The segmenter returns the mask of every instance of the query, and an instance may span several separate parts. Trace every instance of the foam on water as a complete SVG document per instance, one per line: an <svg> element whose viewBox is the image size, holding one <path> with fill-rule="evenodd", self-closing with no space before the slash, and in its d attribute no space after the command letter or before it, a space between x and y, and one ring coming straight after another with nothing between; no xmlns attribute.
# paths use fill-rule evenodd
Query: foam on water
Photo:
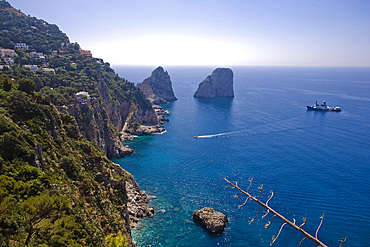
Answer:
<svg viewBox="0 0 370 247"><path fill-rule="evenodd" d="M273 123L266 124L248 129L246 129L235 131L223 133L196 136L196 138L204 138L223 137L244 136L263 134L265 134L275 132L280 132L297 130L305 128L304 127L304 126L294 123L294 119L291 119L287 120L277 121Z"/></svg>

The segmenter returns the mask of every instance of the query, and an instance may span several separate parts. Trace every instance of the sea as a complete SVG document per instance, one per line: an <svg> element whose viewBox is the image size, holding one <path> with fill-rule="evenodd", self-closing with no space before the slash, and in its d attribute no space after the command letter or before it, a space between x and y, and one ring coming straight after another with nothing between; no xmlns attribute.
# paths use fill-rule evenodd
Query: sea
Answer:
<svg viewBox="0 0 370 247"><path fill-rule="evenodd" d="M274 196L268 203L273 209L298 225L306 218L306 223L302 228L329 246L340 246L342 240L347 237L344 246L370 246L370 67L230 67L234 73L235 98L199 99L192 97L198 86L216 67L169 66L164 68L170 76L177 100L161 106L170 111L169 122L165 124L166 132L158 135L137 137L127 144L136 151L133 155L113 160L133 175L142 190L151 196L150 204L155 210L155 217L141 219L132 233L135 242L141 246L270 246L273 236L277 236L283 222L275 216L269 228L265 229L265 225L272 219L271 213L262 219L266 211L253 201L239 208L246 200L245 196L233 197L239 193L222 178L237 182L238 186L256 196L260 194L260 184L264 187L259 199L266 202L272 190ZM211 207L226 214L229 220L223 234L216 236L209 235L201 226L194 224L192 219L193 211L205 207ZM120 76L134 83L138 83L149 77L156 66L112 66ZM286 224L272 246L298 246L304 236ZM307 111L306 106L324 102L331 107L341 106L342 112L329 112ZM309 240L304 240L300 246L318 246ZM322 216L323 220L320 229L316 232Z"/></svg>

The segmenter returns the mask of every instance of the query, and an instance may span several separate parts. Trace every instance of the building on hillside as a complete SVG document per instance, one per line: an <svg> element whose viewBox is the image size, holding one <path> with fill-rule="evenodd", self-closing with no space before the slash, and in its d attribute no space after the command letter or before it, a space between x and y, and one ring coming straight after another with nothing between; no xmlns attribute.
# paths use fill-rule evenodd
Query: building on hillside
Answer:
<svg viewBox="0 0 370 247"><path fill-rule="evenodd" d="M4 68L8 68L9 70L10 66L8 65L0 65L0 70L4 70Z"/></svg>
<svg viewBox="0 0 370 247"><path fill-rule="evenodd" d="M86 57L92 58L92 54L90 50L84 50L80 49L79 51L81 55L84 55Z"/></svg>
<svg viewBox="0 0 370 247"><path fill-rule="evenodd" d="M6 63L6 64L11 65L15 64L14 63L14 62L13 58L7 57L5 58L3 58Z"/></svg>
<svg viewBox="0 0 370 247"><path fill-rule="evenodd" d="M67 55L71 53L69 50L65 50L61 49L59 51L59 55Z"/></svg>
<svg viewBox="0 0 370 247"><path fill-rule="evenodd" d="M44 65L46 62L45 56L39 56L39 58Z"/></svg>
<svg viewBox="0 0 370 247"><path fill-rule="evenodd" d="M22 68L28 68L32 71L37 71L38 70L38 66L36 65L22 65Z"/></svg>
<svg viewBox="0 0 370 247"><path fill-rule="evenodd" d="M17 43L16 42L14 50L15 49L19 49L17 48L24 50L28 50L29 46L25 43Z"/></svg>
<svg viewBox="0 0 370 247"><path fill-rule="evenodd" d="M43 71L46 73L51 73L55 74L55 70L52 68L43 68Z"/></svg>
<svg viewBox="0 0 370 247"><path fill-rule="evenodd" d="M88 92L82 92L84 91L76 93L76 95L75 95L77 100L80 102L85 102L90 101L90 96Z"/></svg>
<svg viewBox="0 0 370 247"><path fill-rule="evenodd" d="M32 52L31 51L29 55L31 59L32 58L35 58L43 56L43 53Z"/></svg>
<svg viewBox="0 0 370 247"><path fill-rule="evenodd" d="M0 49L1 58L8 58L13 57L17 55L15 51L16 50L10 49Z"/></svg>

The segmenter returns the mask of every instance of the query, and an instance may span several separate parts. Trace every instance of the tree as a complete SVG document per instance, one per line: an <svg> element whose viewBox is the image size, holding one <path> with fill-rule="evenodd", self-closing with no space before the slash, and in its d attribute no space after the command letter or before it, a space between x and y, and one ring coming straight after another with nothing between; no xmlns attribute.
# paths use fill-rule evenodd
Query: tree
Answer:
<svg viewBox="0 0 370 247"><path fill-rule="evenodd" d="M13 42L8 38L10 37L3 37L5 38L1 38L0 41L0 47L2 47L6 49L13 49L15 45L14 42Z"/></svg>
<svg viewBox="0 0 370 247"><path fill-rule="evenodd" d="M73 46L73 49L77 51L80 49L80 46L76 41Z"/></svg>
<svg viewBox="0 0 370 247"><path fill-rule="evenodd" d="M61 215L69 210L68 201L62 197L55 194L51 196L45 193L38 196L30 197L22 203L20 207L23 214L25 231L28 233L27 238L25 242L26 245L30 243L31 238L36 231L38 230L37 225L39 223L44 219L48 218L57 217Z"/></svg>
<svg viewBox="0 0 370 247"><path fill-rule="evenodd" d="M0 9L10 8L12 6L6 1L1 0L0 3Z"/></svg>
<svg viewBox="0 0 370 247"><path fill-rule="evenodd" d="M3 87L4 91L10 91L12 87L12 82L8 79L10 78L5 78L4 82L3 83Z"/></svg>
<svg viewBox="0 0 370 247"><path fill-rule="evenodd" d="M120 232L115 236L114 234L111 234L105 238L105 246L108 247L126 247L127 245L127 240L125 236Z"/></svg>
<svg viewBox="0 0 370 247"><path fill-rule="evenodd" d="M248 192L252 184L253 178L249 179L250 184L246 191L240 188L237 184L237 182L233 183L224 178L224 180L232 186L232 188L236 188L240 192L239 195L234 195L234 200L242 195L246 195L247 199L237 208L243 207L247 202L254 201L260 204L260 206L257 211L256 216L248 223L250 224L257 218L260 208L263 207L267 209L267 211L262 217L263 220L271 211L273 215L272 219L265 226L267 229L272 223L273 218L276 216L284 221L284 223L281 227L276 237L273 236L270 246L276 241L280 234L283 228L287 224L291 226L296 230L302 233L305 237L300 241L299 246L306 238L314 242L321 247L328 247L324 243L319 240L317 236L322 223L324 218L324 214L320 217L321 221L315 233L315 237L310 234L301 228L306 224L306 218L303 218L303 223L298 226L295 219L293 219L293 222L289 220L269 206L268 207L268 202L272 199L273 195L273 191L271 191L267 201L264 203L261 201L259 199L263 191L263 185L261 185L257 188L260 190L258 197L253 196ZM342 243L340 247L344 244L347 238L341 240Z"/></svg>
<svg viewBox="0 0 370 247"><path fill-rule="evenodd" d="M36 84L30 79L22 78L19 82L18 90L19 88L19 90L27 93L28 94L32 93L36 88Z"/></svg>

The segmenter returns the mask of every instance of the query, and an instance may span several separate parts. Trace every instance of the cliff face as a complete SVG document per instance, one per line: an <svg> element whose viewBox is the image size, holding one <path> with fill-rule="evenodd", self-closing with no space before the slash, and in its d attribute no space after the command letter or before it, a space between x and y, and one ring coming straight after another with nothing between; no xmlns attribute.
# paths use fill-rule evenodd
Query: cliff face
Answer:
<svg viewBox="0 0 370 247"><path fill-rule="evenodd" d="M195 91L194 97L200 98L204 98L227 97L234 97L233 82L233 73L231 69L227 68L216 68L212 73L212 75L208 76L205 80L200 83L196 92Z"/></svg>
<svg viewBox="0 0 370 247"><path fill-rule="evenodd" d="M115 134L112 130L108 120L108 114L106 110L102 109L101 105L98 103L91 104L87 103L82 103L80 104L76 104L70 105L63 107L58 107L61 111L72 116L76 119L79 130L83 137L90 141L95 141L100 149L100 150L105 151L107 156L113 158L117 158L132 154L133 150L128 147L123 145L118 135Z"/></svg>
<svg viewBox="0 0 370 247"><path fill-rule="evenodd" d="M127 246L136 246L131 237L131 225L141 217L153 215L153 209L147 209L148 197L139 188L132 176L118 165L114 164L106 157L121 157L132 153L133 149L123 146L120 135L127 123L158 125L157 115L141 90L128 81L118 76L110 66L101 59L86 57L80 54L77 43L71 44L67 36L56 26L28 16L13 8L5 1L0 1L0 19L7 20L7 29L0 41L6 38L10 49L14 48L14 43L27 40L30 50L44 53L47 66L54 69L56 73L39 73L18 69L21 64L16 60L6 73L0 73L0 185L2 209L0 213L1 225L0 230L1 242L6 245L12 243L33 246L106 246L106 240L125 239ZM84 102L77 100L76 94L82 91L92 96ZM64 49L69 55L54 55L52 49ZM27 83L31 90L18 90L20 83ZM24 52L24 59L32 59ZM30 27L36 27L30 32Z"/></svg>
<svg viewBox="0 0 370 247"><path fill-rule="evenodd" d="M139 189L131 174L107 159L94 143L84 139L81 133L93 139L97 137L99 145L107 144L102 134L110 134L112 129L108 127L103 120L107 118L106 111L100 109L99 103L87 103L54 107L47 95L36 93L26 93L15 88L23 80L0 73L0 184L2 210L0 210L1 228L0 226L1 243L6 246L13 243L30 246L105 246L107 240L118 238L125 239L125 246L136 246L131 237L130 225L140 217L153 215L153 210L147 208L148 197ZM13 84L11 88L2 87L4 82ZM63 113L67 111L73 113L76 118ZM60 107L63 111L57 111Z"/></svg>
<svg viewBox="0 0 370 247"><path fill-rule="evenodd" d="M143 82L136 85L143 91L145 95L152 103L156 104L165 103L168 101L177 100L174 94L173 88L172 87L172 83L168 74L162 67L159 67L153 71L151 76L143 81Z"/></svg>
<svg viewBox="0 0 370 247"><path fill-rule="evenodd" d="M129 129L131 123L135 122L140 125L147 126L158 126L158 122L157 115L151 107L149 102L147 102L148 106L143 106L125 101L120 102L116 100L111 99L107 85L103 81L98 81L98 90L100 94L100 100L95 100L91 102L77 103L66 105L58 108L65 113L71 115L76 119L80 132L83 136L85 138L91 141L95 141L100 149L106 152L106 155L111 158L119 158L133 153L133 150L127 146L124 146L120 137L123 131L134 134L138 134ZM144 102L148 100L143 96L141 100ZM141 134L152 134L144 132Z"/></svg>

